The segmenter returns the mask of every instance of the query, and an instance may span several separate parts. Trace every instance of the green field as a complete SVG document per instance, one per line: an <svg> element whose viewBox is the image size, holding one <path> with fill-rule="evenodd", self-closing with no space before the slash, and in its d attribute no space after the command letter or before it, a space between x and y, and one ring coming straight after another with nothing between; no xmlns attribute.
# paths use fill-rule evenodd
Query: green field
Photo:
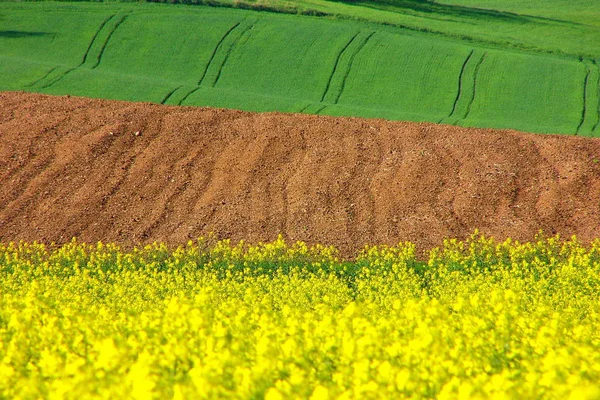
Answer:
<svg viewBox="0 0 600 400"><path fill-rule="evenodd" d="M96 3L9 2L0 4L0 90L16 90L184 105L214 106L257 111L279 111L437 122L469 126L511 128L533 132L600 136L600 13L590 1L553 1L536 8L521 1L455 1L451 4L414 1L338 2L318 0L229 4L326 15L308 16L221 7L120 2Z"/></svg>

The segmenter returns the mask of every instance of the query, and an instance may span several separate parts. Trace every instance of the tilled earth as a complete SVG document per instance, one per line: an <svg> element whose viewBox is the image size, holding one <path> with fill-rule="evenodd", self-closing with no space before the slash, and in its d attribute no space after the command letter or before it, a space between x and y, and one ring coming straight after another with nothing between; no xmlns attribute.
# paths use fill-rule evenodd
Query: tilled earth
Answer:
<svg viewBox="0 0 600 400"><path fill-rule="evenodd" d="M366 244L395 244L401 241L413 241L421 251L439 245L445 237L467 238L475 229L501 240L510 237L521 241L534 239L541 229L546 235L578 236L584 243L600 236L600 140L553 135L537 135L505 130L476 129L426 123L392 122L383 120L272 113L259 114L232 110L172 106L10 92L0 93L0 241L32 240L61 243L76 237L82 241L112 241L128 246L163 240L173 246L212 232L218 237L251 242L274 240L281 233L286 240L336 245L344 256L352 256Z"/></svg>

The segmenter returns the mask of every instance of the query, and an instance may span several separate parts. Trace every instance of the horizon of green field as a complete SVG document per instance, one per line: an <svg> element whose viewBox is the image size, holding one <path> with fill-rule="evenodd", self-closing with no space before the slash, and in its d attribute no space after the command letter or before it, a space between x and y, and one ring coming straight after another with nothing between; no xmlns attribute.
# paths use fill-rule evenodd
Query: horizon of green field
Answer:
<svg viewBox="0 0 600 400"><path fill-rule="evenodd" d="M375 117L396 120L424 121L493 128L512 128L530 132L600 136L600 51L597 58L553 54L549 51L526 51L480 42L374 23L216 7L113 2L100 4L80 3L0 3L0 90L14 90L182 105L212 106L257 111L299 112L339 116Z"/></svg>

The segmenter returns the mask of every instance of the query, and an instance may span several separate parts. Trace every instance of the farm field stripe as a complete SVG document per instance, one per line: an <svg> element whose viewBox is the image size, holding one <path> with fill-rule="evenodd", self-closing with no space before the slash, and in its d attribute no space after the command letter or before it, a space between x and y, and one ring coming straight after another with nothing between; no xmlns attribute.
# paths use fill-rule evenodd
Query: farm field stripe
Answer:
<svg viewBox="0 0 600 400"><path fill-rule="evenodd" d="M212 87L215 87L219 80L222 74L223 69L227 62L233 50L241 38L245 35L251 30L253 29L257 21L256 21L250 25L243 30L238 37L236 37L229 47L219 68L215 79L212 84Z"/></svg>
<svg viewBox="0 0 600 400"><path fill-rule="evenodd" d="M129 14L126 14L120 18L114 26L112 30L111 30L103 44L97 57L95 65L92 66L91 69L94 69L98 67L101 62L102 57L105 51L110 40L121 24L128 18Z"/></svg>
<svg viewBox="0 0 600 400"><path fill-rule="evenodd" d="M355 58L358 54L365 46L373 36L376 32L373 31L369 34L352 54L349 61L346 71L342 79L341 86L339 91L335 99L334 103L337 104L345 88L346 82L352 68Z"/></svg>
<svg viewBox="0 0 600 400"><path fill-rule="evenodd" d="M320 101L323 102L328 92L334 76L337 70L338 66L339 63L342 56L347 49L361 32L359 31L351 38L341 50L338 54L333 67L324 91Z"/></svg>
<svg viewBox="0 0 600 400"><path fill-rule="evenodd" d="M202 75L199 80L197 85L200 86L202 83L206 75L208 70L214 59L216 54L224 41L234 30L240 26L241 22L237 22L237 23L230 27L228 31L223 35L213 50L213 51L206 65Z"/></svg>
<svg viewBox="0 0 600 400"><path fill-rule="evenodd" d="M178 86L172 90L162 99L161 104L165 104L172 96L173 94L181 88L182 88L182 86Z"/></svg>
<svg viewBox="0 0 600 400"><path fill-rule="evenodd" d="M472 95L471 93L470 99L468 103L466 112L463 117L462 120L466 119L469 114L470 114L472 105L474 101L476 95L477 85L477 80L479 72L479 70L486 57L487 53L488 52L484 52L481 57L478 61L475 67L473 79Z"/></svg>
<svg viewBox="0 0 600 400"><path fill-rule="evenodd" d="M461 68L459 76L458 84L457 93L452 109L450 113L447 117L441 119L438 123L442 123L445 120L453 117L456 111L459 101L463 94L463 82L466 68L473 55L475 51L473 48L466 58Z"/></svg>

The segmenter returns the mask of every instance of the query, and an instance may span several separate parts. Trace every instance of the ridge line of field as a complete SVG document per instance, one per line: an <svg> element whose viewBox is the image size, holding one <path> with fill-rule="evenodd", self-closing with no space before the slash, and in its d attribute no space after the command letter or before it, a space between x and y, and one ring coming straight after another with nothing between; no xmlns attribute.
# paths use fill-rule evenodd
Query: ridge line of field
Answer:
<svg viewBox="0 0 600 400"><path fill-rule="evenodd" d="M101 62L102 57L106 49L109 42L113 35L122 23L128 18L129 14L130 13L128 13L123 16L120 19L114 26L112 30L109 33L104 43L103 44L97 57L96 63L95 65L90 68L94 69L98 67Z"/></svg>
<svg viewBox="0 0 600 400"><path fill-rule="evenodd" d="M224 57L223 61L220 66L218 70L216 78L213 82L212 87L215 87L221 77L222 71L228 60L233 50L236 46L240 39L247 33L252 30L258 21L257 20L247 27L241 32L239 36L234 39Z"/></svg>
<svg viewBox="0 0 600 400"><path fill-rule="evenodd" d="M338 54L334 64L330 75L324 91L321 97L320 102L323 102L329 90L331 83L336 71L342 55L351 44L361 32L362 31L358 31L346 44L341 50Z"/></svg>
<svg viewBox="0 0 600 400"><path fill-rule="evenodd" d="M349 61L347 69L342 79L341 86L339 91L335 99L334 103L337 104L345 88L346 82L352 68L355 58L358 54L366 45L369 41L375 34L377 32L372 31L363 41L352 54Z"/></svg>
<svg viewBox="0 0 600 400"><path fill-rule="evenodd" d="M451 112L444 118L440 119L439 123L443 123L444 120L449 119L454 115L457 109L458 104L459 100L462 96L463 90L463 81L467 66L475 51L475 49L471 49L470 53L467 56L465 60L462 65L459 75L457 93L456 98L455 98Z"/></svg>

